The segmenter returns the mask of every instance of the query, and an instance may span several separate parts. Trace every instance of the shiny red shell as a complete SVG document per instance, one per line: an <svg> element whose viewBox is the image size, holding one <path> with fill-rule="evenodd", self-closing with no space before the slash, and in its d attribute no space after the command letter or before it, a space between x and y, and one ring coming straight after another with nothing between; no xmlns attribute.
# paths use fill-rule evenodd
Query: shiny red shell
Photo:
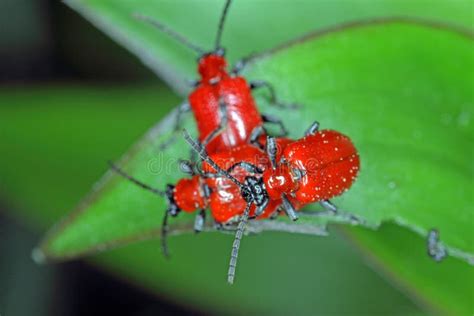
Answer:
<svg viewBox="0 0 474 316"><path fill-rule="evenodd" d="M176 185L174 191L174 199L178 207L182 210L186 212L193 212L197 210L207 208L207 202L204 198L204 193L202 190L202 183L203 179L198 176L194 176L191 178L184 178L179 180Z"/></svg>
<svg viewBox="0 0 474 316"><path fill-rule="evenodd" d="M267 154L255 146L247 144L231 148L225 151L215 153L210 156L222 169L226 170L236 163L244 161L254 165L263 170L263 174L252 174L239 166L230 173L241 182L248 176L262 177L270 199L269 203L264 212L258 219L266 218L272 215L282 203L281 197L284 192L295 208L299 209L307 204L329 199L339 195L350 188L356 178L360 168L359 156L355 147L348 137L336 131L330 130L323 130L295 141L287 138L277 138L276 169L272 168ZM188 212L209 207L215 220L220 223L228 223L242 215L246 206L246 202L241 195L240 188L226 177L220 177L203 179L196 176L191 179L184 179L179 181L175 190L175 199L179 207ZM205 182L212 191L208 201L203 198L200 180ZM205 173L215 173L214 169L207 163L203 163L202 168ZM250 217L254 215L255 206L251 207Z"/></svg>
<svg viewBox="0 0 474 316"><path fill-rule="evenodd" d="M264 212L259 218L265 218L273 214L281 204L281 196L285 193L297 210L306 204L328 199L341 194L351 186L359 170L360 164L357 151L348 137L336 131L324 130L296 141L283 138L277 139L277 167L273 169L267 156L262 150L248 144L252 130L263 123L247 82L243 77L230 76L226 70L227 62L222 56L212 53L202 57L197 68L202 80L188 98L197 124L200 142L204 141L208 135L218 128L222 120L219 105L220 100L224 100L228 120L224 130L206 146L206 151L221 168L226 169L238 162L245 161L265 170L263 174L257 174L252 176L262 177L270 199L269 203ZM246 205L238 186L225 177L203 179L197 175L190 179L183 179L178 182L174 191L174 198L179 208L186 212L192 212L199 209L209 208L216 222L226 223L238 218L244 212ZM243 183L245 178L250 175L245 169L238 167L231 174ZM202 187L204 180L211 190L209 199L204 198ZM203 162L203 171L208 172L215 171L207 164ZM252 207L250 215L254 214L255 206Z"/></svg>
<svg viewBox="0 0 474 316"><path fill-rule="evenodd" d="M213 140L207 145L206 149L209 154L226 150L230 148L248 143L250 135L254 128L263 124L261 117L255 103L248 83L243 77L231 76L226 71L226 62L223 57L214 54L210 54L201 58L198 68L201 78L200 85L189 95L189 102L193 111L199 135L199 139L201 142L212 132L218 127L221 121L221 117L219 111L219 100L222 98L226 105L228 121L226 128Z"/></svg>
<svg viewBox="0 0 474 316"><path fill-rule="evenodd" d="M291 192L292 200L302 205L332 198L341 194L350 188L356 178L360 168L359 156L355 147L348 137L334 130L323 130L289 144L283 149L281 169L277 172L267 170L264 175L264 179L269 195L275 197L283 191ZM282 180L275 185L271 174L278 174ZM299 179L295 179L298 173L303 176Z"/></svg>

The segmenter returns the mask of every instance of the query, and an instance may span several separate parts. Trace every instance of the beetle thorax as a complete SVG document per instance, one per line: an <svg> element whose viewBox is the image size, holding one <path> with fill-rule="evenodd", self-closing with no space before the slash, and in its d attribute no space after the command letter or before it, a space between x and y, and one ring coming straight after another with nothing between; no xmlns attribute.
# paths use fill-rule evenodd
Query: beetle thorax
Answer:
<svg viewBox="0 0 474 316"><path fill-rule="evenodd" d="M243 190L243 198L248 202L252 201L258 206L263 205L268 199L268 195L262 178L257 178L253 176L250 176L245 178L245 190Z"/></svg>
<svg viewBox="0 0 474 316"><path fill-rule="evenodd" d="M211 84L216 83L220 80L228 76L227 70L226 69L227 63L224 57L216 54L209 54L204 56L199 60L198 71L201 77L201 82L205 83L209 83Z"/></svg>
<svg viewBox="0 0 474 316"><path fill-rule="evenodd" d="M294 180L296 180L287 164L281 164L274 169L269 168L264 172L263 177L266 188L270 197L275 199L279 198L284 193L289 194L296 190L298 182Z"/></svg>

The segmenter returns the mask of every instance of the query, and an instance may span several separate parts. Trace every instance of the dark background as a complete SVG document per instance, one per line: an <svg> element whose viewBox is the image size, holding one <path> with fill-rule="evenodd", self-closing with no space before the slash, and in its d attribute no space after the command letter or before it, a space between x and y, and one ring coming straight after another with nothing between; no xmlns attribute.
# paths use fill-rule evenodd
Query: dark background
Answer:
<svg viewBox="0 0 474 316"><path fill-rule="evenodd" d="M113 82L125 82L131 80L159 80L130 54L108 38L64 4L58 1L10 0L5 0L1 2L0 41L1 46L0 77L2 84L32 83L47 80L61 81L65 80L74 81Z"/></svg>
<svg viewBox="0 0 474 316"><path fill-rule="evenodd" d="M1 0L0 5L0 85L7 89L20 88L24 85L39 85L43 82L96 83L120 84L132 81L152 82L157 85L163 84L155 76L131 55L59 1L15 0ZM115 315L150 315L199 314L189 308L171 303L114 278L85 263L76 261L53 266L36 266L29 258L28 252L36 246L40 236L4 213L9 207L3 204L0 209L0 311L6 311L13 315L103 315L109 313Z"/></svg>

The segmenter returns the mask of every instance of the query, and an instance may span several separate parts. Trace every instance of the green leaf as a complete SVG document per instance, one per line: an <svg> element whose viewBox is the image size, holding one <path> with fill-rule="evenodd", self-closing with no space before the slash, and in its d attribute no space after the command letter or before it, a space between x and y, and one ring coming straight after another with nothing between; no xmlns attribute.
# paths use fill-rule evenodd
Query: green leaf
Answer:
<svg viewBox="0 0 474 316"><path fill-rule="evenodd" d="M426 0L378 0L377 2L364 0L302 1L298 1L297 5L288 5L288 1L262 1L240 0L232 3L223 36L223 44L227 51L227 55L232 62L249 54L263 51L313 30L326 28L350 21L391 16L403 16L442 20L456 25L472 27L472 2L463 0L454 1L431 0L428 6ZM164 23L206 49L212 49L218 21L224 4L224 0L189 0L184 3L180 1L118 0L64 0L67 4L79 12L96 26L139 57L144 63L177 91L182 93L189 90L184 79L193 79L196 75L195 54L143 22L132 18L133 12L149 15Z"/></svg>
<svg viewBox="0 0 474 316"><path fill-rule="evenodd" d="M364 217L369 223L377 225L384 221L392 221L425 236L431 228L438 228L452 255L472 261L474 249L471 218L473 167L471 161L472 136L473 80L472 73L464 70L474 66L473 41L472 33L447 29L439 30L439 25L410 24L394 21L377 25L365 25L340 31L317 32L310 42L295 41L295 45L273 51L272 56L259 62L249 75L271 81L284 98L307 105L302 113L294 114L288 121L299 135L314 116L327 127L341 131L351 136L360 152L363 172L350 192L339 199L338 206Z"/></svg>
<svg viewBox="0 0 474 316"><path fill-rule="evenodd" d="M345 210L364 218L369 226L377 226L383 221L391 221L408 228L423 236L432 228L440 230L443 241L452 255L469 260L473 252L471 215L472 171L468 149L472 146L470 117L472 108L472 75L464 70L473 66L472 36L468 33L421 23L405 23L395 20L373 23L364 23L328 32L320 32L304 41L276 51L269 57L258 61L248 74L252 78L267 79L275 85L282 98L304 104L304 110L280 114L296 137L316 117L325 127L333 128L351 136L360 152L362 163L362 172L354 187L335 202ZM164 200L151 195L108 172L87 200L49 236L42 246L43 253L50 258L66 258L132 241L156 236L165 209ZM134 176L156 186L175 182L178 177L176 161L188 149L182 140L164 153L158 152L157 147L172 118L168 117L149 132L147 136L131 150L121 163ZM324 234L323 224L332 219L317 220L305 218L294 224L285 220L252 222L254 230L268 229L316 234ZM171 222L172 230L176 233L191 231L193 218L184 214ZM452 205L455 200L457 216L452 216ZM259 104L264 104L263 98L259 98Z"/></svg>
<svg viewBox="0 0 474 316"><path fill-rule="evenodd" d="M346 313L353 314L400 314L419 315L419 308L404 295L366 266L356 251L333 229L329 237L319 238L297 234L269 233L250 236L243 241L238 282L231 288L225 283L225 276L228 260L227 256L233 236L225 234L187 234L169 238L172 260L165 260L159 250L159 243L154 240L134 244L101 254L87 260L106 272L177 304L191 306L198 310L219 314L282 315L313 315L315 310L322 315ZM91 184L107 167L105 161L123 152L155 119L168 110L164 104L174 104L178 99L167 90L154 87L126 86L40 86L24 87L0 91L0 151L6 154L0 155L0 183L1 201L7 205L7 215L21 221L35 230L45 230L90 189ZM22 246L15 242L12 247L24 263L28 261L27 255L31 242ZM5 275L11 275L11 268L6 265ZM1 234L9 241L8 229ZM19 235L10 235L15 241ZM235 301L246 302L236 306Z"/></svg>
<svg viewBox="0 0 474 316"><path fill-rule="evenodd" d="M77 204L78 200L90 191L92 183L102 175L108 168L106 161L123 153L156 121L156 117L163 117L180 100L167 89L154 86L137 86L120 89L113 86L66 86L36 85L32 87L10 87L0 90L0 133L1 137L0 148L0 198L22 215L22 220L33 226L50 226ZM135 110L137 100L140 100L139 109Z"/></svg>
<svg viewBox="0 0 474 316"><path fill-rule="evenodd" d="M352 241L364 253L369 265L382 274L390 276L396 286L426 307L434 314L453 315L472 315L474 311L472 296L474 288L474 268L455 258L448 258L440 263L435 263L427 256L419 255L426 250L425 242L415 234L394 224L384 224L376 231L363 230L359 228L348 228L344 229Z"/></svg>

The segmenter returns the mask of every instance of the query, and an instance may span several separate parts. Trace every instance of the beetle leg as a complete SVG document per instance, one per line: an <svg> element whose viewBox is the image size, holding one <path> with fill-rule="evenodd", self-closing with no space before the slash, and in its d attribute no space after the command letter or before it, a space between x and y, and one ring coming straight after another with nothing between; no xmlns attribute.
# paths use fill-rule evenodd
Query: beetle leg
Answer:
<svg viewBox="0 0 474 316"><path fill-rule="evenodd" d="M285 194L282 194L282 202L283 209L291 220L296 221L298 218L298 216L295 209Z"/></svg>
<svg viewBox="0 0 474 316"><path fill-rule="evenodd" d="M324 200L320 202L319 202L322 207L329 213L331 213L335 215L338 213L337 207L330 201L328 200Z"/></svg>
<svg viewBox="0 0 474 316"><path fill-rule="evenodd" d="M325 209L325 212L319 212L313 215L315 215L319 216L326 215L339 216L343 216L348 215L350 220L355 223L363 223L363 220L352 214L340 213L337 208L331 201L327 200L324 200L318 203Z"/></svg>
<svg viewBox="0 0 474 316"><path fill-rule="evenodd" d="M201 185L203 193L203 197L207 199L209 198L212 192L210 187L206 184L204 183Z"/></svg>
<svg viewBox="0 0 474 316"><path fill-rule="evenodd" d="M240 167L247 171L247 172L255 174L259 174L263 173L263 170L252 164L244 161L241 161L236 163L227 169L227 170L228 173L232 173L235 168Z"/></svg>
<svg viewBox="0 0 474 316"><path fill-rule="evenodd" d="M261 81L256 81L250 82L250 88L253 90L265 87L269 91L270 95L270 96L269 100L271 104L277 107L284 109L295 109L299 108L299 105L295 104L286 104L281 102L277 99L275 90L273 86L268 82L259 80Z"/></svg>
<svg viewBox="0 0 474 316"><path fill-rule="evenodd" d="M280 137L284 137L288 135L288 132L283 123L280 119L274 116L266 114L262 114L261 116L264 123L267 123L274 124L278 126L280 130L280 133L273 136Z"/></svg>
<svg viewBox="0 0 474 316"><path fill-rule="evenodd" d="M168 207L165 213L161 229L161 245L162 251L165 257L168 258L170 257L167 244L168 226L168 217L171 216L175 217L179 214L180 210L174 200L174 186L169 184L168 183L166 190L165 195L168 205Z"/></svg>
<svg viewBox="0 0 474 316"><path fill-rule="evenodd" d="M205 221L206 214L204 209L201 209L197 215L196 214L194 225L194 231L197 233L201 232L203 230Z"/></svg>
<svg viewBox="0 0 474 316"><path fill-rule="evenodd" d="M215 230L220 231L224 229L223 224L219 222L215 221L214 222L214 229L217 229Z"/></svg>
<svg viewBox="0 0 474 316"><path fill-rule="evenodd" d="M272 215L270 215L269 219L272 220L273 220L277 219L280 214L283 210L282 211L281 207L278 208L274 211Z"/></svg>
<svg viewBox="0 0 474 316"><path fill-rule="evenodd" d="M274 116L266 114L262 114L261 117L263 122L277 125L279 129L279 133L274 137L284 137L288 135L288 132L282 121L278 118ZM263 150L264 146L259 142L259 138L264 135L269 135L268 130L263 126L261 125L254 128L251 133L249 139L249 143Z"/></svg>
<svg viewBox="0 0 474 316"><path fill-rule="evenodd" d="M172 133L168 138L160 144L158 145L158 149L162 151L163 150L164 150L177 140L176 139L178 132L180 132L181 128L181 122L183 115L190 111L191 109L189 103L185 102L178 106L177 112L175 117L175 121L173 126Z"/></svg>
<svg viewBox="0 0 474 316"><path fill-rule="evenodd" d="M161 246L164 256L168 258L169 254L167 244L168 220L169 215L174 216L178 214L180 210L176 204L173 197L174 185L167 185L166 191L163 191L153 188L137 179L124 172L124 171L112 163L110 161L110 165L113 170L136 185L144 189L163 197L165 197L168 204L168 207L164 215L161 230Z"/></svg>
<svg viewBox="0 0 474 316"><path fill-rule="evenodd" d="M167 210L164 215L161 230L161 249L163 254L165 258L169 258L170 257L167 243L168 225L168 223L169 211Z"/></svg>
<svg viewBox="0 0 474 316"><path fill-rule="evenodd" d="M316 121L312 123L309 128L305 131L304 136L308 136L313 135L319 130L319 123Z"/></svg>
<svg viewBox="0 0 474 316"><path fill-rule="evenodd" d="M246 60L245 59L241 59L236 62L231 71L232 74L235 75L239 75L241 71L245 68L246 64Z"/></svg>
<svg viewBox="0 0 474 316"><path fill-rule="evenodd" d="M237 61L233 67L231 71L231 72L235 77L235 75L239 75L241 71L245 68L250 60L255 57L256 54L254 53Z"/></svg>
<svg viewBox="0 0 474 316"><path fill-rule="evenodd" d="M263 213L269 202L269 199L268 198L264 200L263 204L257 207L255 211L255 218L259 216Z"/></svg>
<svg viewBox="0 0 474 316"><path fill-rule="evenodd" d="M180 171L190 176L194 176L196 174L195 171L195 167L194 163L189 160L179 160L179 167Z"/></svg>
<svg viewBox="0 0 474 316"><path fill-rule="evenodd" d="M249 138L249 143L252 145L264 150L264 146L259 142L259 138L263 135L264 135L268 134L266 129L262 125L255 127L252 131Z"/></svg>

